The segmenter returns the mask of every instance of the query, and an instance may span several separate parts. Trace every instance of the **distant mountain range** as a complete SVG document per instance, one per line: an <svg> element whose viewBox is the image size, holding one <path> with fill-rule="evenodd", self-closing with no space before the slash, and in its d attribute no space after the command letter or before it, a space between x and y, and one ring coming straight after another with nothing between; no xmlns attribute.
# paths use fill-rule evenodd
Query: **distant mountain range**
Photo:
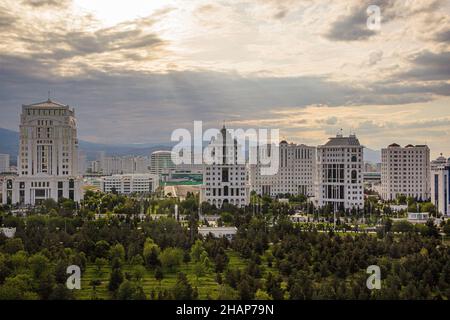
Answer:
<svg viewBox="0 0 450 320"><path fill-rule="evenodd" d="M376 164L377 163L381 163L381 151L379 150L374 150L366 147L364 150L364 161Z"/></svg>
<svg viewBox="0 0 450 320"><path fill-rule="evenodd" d="M123 156L127 155L142 156L149 156L153 151L160 150L170 150L172 146L161 144L120 144L116 145L100 144L79 140L79 149L86 154L88 160L92 160L96 159L101 151L104 151L106 155ZM0 128L0 153L10 154L12 164L15 164L18 150L19 133L8 129Z"/></svg>
<svg viewBox="0 0 450 320"><path fill-rule="evenodd" d="M106 155L125 156L125 155L144 156L149 156L153 151L160 150L171 150L171 144L122 144L114 145L94 143L80 140L79 145L80 150L86 153L88 160L95 160L98 156L99 152L104 151ZM15 164L16 159L18 152L19 133L8 129L0 128L0 153L10 154L12 164ZM364 160L368 162L377 163L381 162L381 151L373 150L369 148L365 148L364 153Z"/></svg>

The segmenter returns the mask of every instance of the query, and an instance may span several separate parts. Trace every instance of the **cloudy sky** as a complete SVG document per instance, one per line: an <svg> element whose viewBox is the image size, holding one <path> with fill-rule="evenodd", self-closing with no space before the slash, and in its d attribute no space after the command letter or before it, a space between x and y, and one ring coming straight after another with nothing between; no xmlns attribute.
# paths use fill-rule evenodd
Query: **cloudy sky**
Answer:
<svg viewBox="0 0 450 320"><path fill-rule="evenodd" d="M87 141L106 143L124 143L169 142L172 131L177 128L192 128L193 120L203 120L206 127L220 127L224 121L234 128L280 128L282 136L291 141L309 144L322 144L342 127L344 133L355 132L365 146L378 149L393 142L402 143L429 144L435 156L440 153L450 156L450 1L428 0L357 0L341 1L315 0L123 0L0 0L0 127L17 130L20 105L46 100L48 90L54 99L75 107L79 125L79 137ZM371 30L366 26L368 5L379 5L382 17L380 30Z"/></svg>

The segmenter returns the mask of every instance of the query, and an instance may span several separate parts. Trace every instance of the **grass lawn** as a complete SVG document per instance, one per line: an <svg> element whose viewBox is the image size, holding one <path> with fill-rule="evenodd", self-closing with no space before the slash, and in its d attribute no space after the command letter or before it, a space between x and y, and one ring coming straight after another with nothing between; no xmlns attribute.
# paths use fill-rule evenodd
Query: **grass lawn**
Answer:
<svg viewBox="0 0 450 320"><path fill-rule="evenodd" d="M192 286L198 288L199 299L207 299L209 295L213 299L217 298L219 288L219 284L215 281L216 275L213 269L203 276L198 278L198 282L193 269L194 263L190 262L179 267L177 271L171 272L164 272L164 278L160 283L155 279L153 270L146 270L142 280L142 285L145 293L149 300L151 291L157 292L164 289L169 290L175 285L178 271L186 274ZM108 289L109 278L111 270L110 266L103 267L101 275L97 274L96 268L93 263L89 263L85 271L82 276L81 290L76 292L76 298L81 300L92 299L93 295L93 289L90 283L92 280L97 279L101 281L101 285L96 288L96 294L98 299L112 299ZM235 252L230 250L227 253L230 259L229 267L242 269L246 266L246 262ZM132 265L124 265L121 271L132 274Z"/></svg>

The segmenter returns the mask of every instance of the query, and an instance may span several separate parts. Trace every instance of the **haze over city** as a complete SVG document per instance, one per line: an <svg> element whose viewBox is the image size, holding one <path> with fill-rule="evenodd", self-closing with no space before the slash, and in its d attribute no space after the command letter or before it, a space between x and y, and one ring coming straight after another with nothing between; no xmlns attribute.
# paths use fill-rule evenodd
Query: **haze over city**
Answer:
<svg viewBox="0 0 450 320"><path fill-rule="evenodd" d="M433 156L450 153L450 3L446 1L344 1L334 2L315 0L145 1L31 0L18 1L2 0L0 6L0 127L17 131L21 105L46 100L48 90L53 99L75 107L80 139L100 143L169 143L171 132L177 128L191 129L193 120L203 120L205 127L220 127L225 120L228 126L241 128L256 127L280 128L282 136L291 141L313 145L322 144L342 128L345 133L355 132L363 144L374 149L380 149L393 142L401 144L429 144ZM369 30L366 26L366 8L370 5L380 5L382 18L380 31Z"/></svg>

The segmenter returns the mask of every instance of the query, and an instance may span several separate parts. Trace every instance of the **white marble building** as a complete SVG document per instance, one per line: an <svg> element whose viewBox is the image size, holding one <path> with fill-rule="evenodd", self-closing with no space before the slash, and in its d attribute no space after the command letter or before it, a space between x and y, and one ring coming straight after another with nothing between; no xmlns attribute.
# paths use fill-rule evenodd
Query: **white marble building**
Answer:
<svg viewBox="0 0 450 320"><path fill-rule="evenodd" d="M260 162L250 165L250 178L251 190L260 195L268 195L273 197L281 194L304 195L310 197L314 197L314 191L316 167L316 148L310 146L293 144L282 140L279 145L279 164L277 174L267 175L261 174L261 166Z"/></svg>
<svg viewBox="0 0 450 320"><path fill-rule="evenodd" d="M20 134L18 164L18 176L8 176L4 178L2 204L24 204L35 205L50 197L56 201L61 198L68 198L78 202L82 196L81 186L82 182L78 174L78 145L75 112L67 105L60 104L49 99L43 102L22 106L22 112L20 120Z"/></svg>
<svg viewBox="0 0 450 320"><path fill-rule="evenodd" d="M425 201L430 198L430 149L425 145L408 145L404 147L394 143L387 148L382 149L382 170L381 197L385 200L395 200L399 194Z"/></svg>
<svg viewBox="0 0 450 320"><path fill-rule="evenodd" d="M231 135L224 126L217 137L211 141L208 147L209 154L215 160L210 162L206 161L204 168L202 189L200 195L201 202L207 202L220 208L225 202L239 207L243 207L249 204L250 194L250 187L248 179L248 172L246 164L239 161L238 152L241 152L236 140Z"/></svg>
<svg viewBox="0 0 450 320"><path fill-rule="evenodd" d="M355 135L351 135L347 137L339 134L335 137L331 137L325 145L318 146L317 151L317 180L316 201L319 208L330 204L336 212L339 208L352 209L360 209L364 208L363 166L363 147Z"/></svg>

